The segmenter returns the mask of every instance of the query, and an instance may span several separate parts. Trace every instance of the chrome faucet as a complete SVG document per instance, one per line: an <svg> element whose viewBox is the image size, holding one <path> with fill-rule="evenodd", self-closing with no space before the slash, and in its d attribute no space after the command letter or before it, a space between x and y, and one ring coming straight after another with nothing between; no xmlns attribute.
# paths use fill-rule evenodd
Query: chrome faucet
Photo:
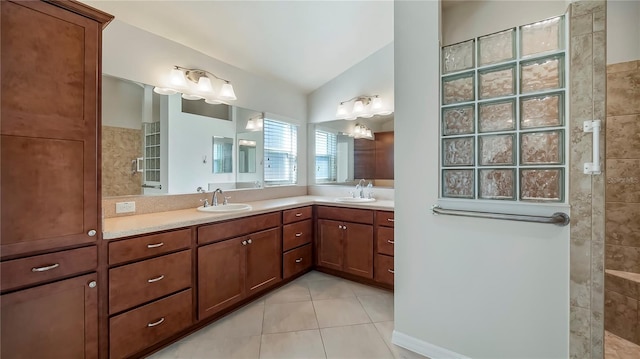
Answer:
<svg viewBox="0 0 640 359"><path fill-rule="evenodd" d="M361 179L356 186L356 191L359 191L359 198L365 198L364 193L364 189L365 179Z"/></svg>
<svg viewBox="0 0 640 359"><path fill-rule="evenodd" d="M218 206L218 200L217 195L218 193L223 194L222 190L220 188L216 188L218 189L214 190L212 200L212 205L214 206Z"/></svg>

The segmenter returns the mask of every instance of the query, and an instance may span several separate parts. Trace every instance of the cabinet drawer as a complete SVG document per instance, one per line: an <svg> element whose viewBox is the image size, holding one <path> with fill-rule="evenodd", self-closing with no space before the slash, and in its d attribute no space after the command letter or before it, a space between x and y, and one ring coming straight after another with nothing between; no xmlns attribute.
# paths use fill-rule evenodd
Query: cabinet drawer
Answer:
<svg viewBox="0 0 640 359"><path fill-rule="evenodd" d="M203 226L198 228L198 243L200 244L214 242L226 239L240 236L279 226L280 224L280 211L276 212L260 215Z"/></svg>
<svg viewBox="0 0 640 359"><path fill-rule="evenodd" d="M128 357L188 327L192 322L193 315L192 304L192 290L189 289L122 314L110 318L110 357L115 359Z"/></svg>
<svg viewBox="0 0 640 359"><path fill-rule="evenodd" d="M317 212L318 218L352 222L358 223L373 224L373 211L369 210L342 208L335 207L319 206Z"/></svg>
<svg viewBox="0 0 640 359"><path fill-rule="evenodd" d="M109 295L110 315L182 289L190 287L192 279L191 251L187 250L112 269L109 272Z"/></svg>
<svg viewBox="0 0 640 359"><path fill-rule="evenodd" d="M119 241L109 243L109 264L112 265L146 258L155 256L176 250L188 248L191 242L191 229L184 229L176 231L151 235L145 236Z"/></svg>
<svg viewBox="0 0 640 359"><path fill-rule="evenodd" d="M93 271L97 268L97 246L88 247L52 253L7 261L0 263L1 282L0 287L2 291L20 287L49 281L79 273Z"/></svg>
<svg viewBox="0 0 640 359"><path fill-rule="evenodd" d="M394 229L387 227L378 227L377 232L377 252L381 254L392 256L394 255Z"/></svg>
<svg viewBox="0 0 640 359"><path fill-rule="evenodd" d="M307 243L310 243L312 239L312 228L313 228L311 220L307 220L295 223L283 226L283 251L287 251L291 249Z"/></svg>
<svg viewBox="0 0 640 359"><path fill-rule="evenodd" d="M288 278L309 268L312 266L312 247L310 243L304 246L290 251L283 254L283 275L284 279Z"/></svg>
<svg viewBox="0 0 640 359"><path fill-rule="evenodd" d="M376 254L376 258L374 274L374 280L378 282L393 285L394 283L394 257L384 255L380 254Z"/></svg>
<svg viewBox="0 0 640 359"><path fill-rule="evenodd" d="M394 212L386 211L377 211L376 216L376 224L379 226L394 227Z"/></svg>
<svg viewBox="0 0 640 359"><path fill-rule="evenodd" d="M283 224L291 223L312 218L312 206L307 206L309 207L305 207L288 210L283 211Z"/></svg>

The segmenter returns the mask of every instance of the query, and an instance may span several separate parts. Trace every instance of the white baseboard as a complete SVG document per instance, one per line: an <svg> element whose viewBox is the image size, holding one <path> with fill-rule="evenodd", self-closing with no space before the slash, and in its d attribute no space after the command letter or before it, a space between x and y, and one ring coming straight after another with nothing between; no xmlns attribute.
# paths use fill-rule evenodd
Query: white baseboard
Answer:
<svg viewBox="0 0 640 359"><path fill-rule="evenodd" d="M461 354L452 351L418 339L403 333L394 330L392 334L392 343L399 346L432 359L470 359L470 358Z"/></svg>

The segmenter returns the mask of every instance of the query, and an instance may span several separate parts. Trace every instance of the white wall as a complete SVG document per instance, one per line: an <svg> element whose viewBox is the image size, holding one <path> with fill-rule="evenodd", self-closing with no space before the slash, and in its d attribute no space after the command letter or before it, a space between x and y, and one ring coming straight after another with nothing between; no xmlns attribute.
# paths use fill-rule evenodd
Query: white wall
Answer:
<svg viewBox="0 0 640 359"><path fill-rule="evenodd" d="M636 60L640 59L640 1L624 0L607 0L607 64L612 64Z"/></svg>
<svg viewBox="0 0 640 359"><path fill-rule="evenodd" d="M124 81L120 79L108 76L104 76L102 84L102 121L103 125L108 126L134 129L141 130L141 122L143 115L142 113L144 100L144 88L132 82Z"/></svg>
<svg viewBox="0 0 640 359"><path fill-rule="evenodd" d="M395 176L396 247L395 252L395 323L394 342L434 358L567 358L569 353L569 228L539 224L431 215L430 207L438 202L439 104L439 2L396 1L394 10L395 36ZM483 22L497 21L498 16L492 15ZM561 206L561 211L569 211L568 206ZM518 12L528 12L525 8L519 7Z"/></svg>

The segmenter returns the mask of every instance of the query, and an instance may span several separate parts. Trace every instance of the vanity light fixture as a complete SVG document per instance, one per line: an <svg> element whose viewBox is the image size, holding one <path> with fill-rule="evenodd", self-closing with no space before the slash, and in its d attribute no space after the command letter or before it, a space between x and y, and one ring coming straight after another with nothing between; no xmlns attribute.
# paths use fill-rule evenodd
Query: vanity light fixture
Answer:
<svg viewBox="0 0 640 359"><path fill-rule="evenodd" d="M255 131L261 131L263 128L263 123L264 115L262 115L249 119L245 127L246 130Z"/></svg>
<svg viewBox="0 0 640 359"><path fill-rule="evenodd" d="M369 118L375 115L388 115L393 112L383 106L382 98L378 95L360 95L339 103L335 118L346 120L354 120L359 117L364 118Z"/></svg>
<svg viewBox="0 0 640 359"><path fill-rule="evenodd" d="M204 99L206 103L215 104L227 103L227 101L232 101L237 100L233 87L228 80L223 79L208 71L197 69L189 69L178 66L174 66L165 82L167 87L155 87L153 92L163 95L172 95L178 93L182 93L182 98L188 100L197 100ZM217 81L215 85L212 81L212 78Z"/></svg>
<svg viewBox="0 0 640 359"><path fill-rule="evenodd" d="M357 139L374 139L374 137L371 129L362 124L355 124L354 128L349 136L353 137Z"/></svg>

